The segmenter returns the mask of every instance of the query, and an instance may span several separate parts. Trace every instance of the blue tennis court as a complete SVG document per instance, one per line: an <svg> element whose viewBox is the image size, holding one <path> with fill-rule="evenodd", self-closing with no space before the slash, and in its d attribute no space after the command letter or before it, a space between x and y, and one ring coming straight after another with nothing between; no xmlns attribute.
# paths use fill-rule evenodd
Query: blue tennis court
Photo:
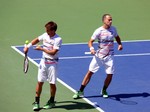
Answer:
<svg viewBox="0 0 150 112"><path fill-rule="evenodd" d="M103 85L104 80L106 76L103 66L96 74L94 74L90 82L86 88L84 93L85 95L85 100L95 106L97 110L101 111L110 112L149 112L150 110L149 104L150 98L150 75L149 70L150 72L150 40L146 40L148 41L129 41L123 42L123 47L125 48L121 51L117 51L117 45L115 42L115 73L111 84L108 89L109 97L110 98L105 99L101 97L100 92ZM87 45L87 43L78 43L76 44L63 44L60 52L59 69L59 73L58 80L60 81L66 86L74 92L79 89L82 80L88 69L89 64L93 56L89 55L85 55L84 52L89 51L89 49ZM37 51L32 48L30 48L28 55L31 61L37 65L40 61L41 56L41 52ZM23 55L23 46L12 46L16 51ZM96 49L96 42L94 45Z"/></svg>

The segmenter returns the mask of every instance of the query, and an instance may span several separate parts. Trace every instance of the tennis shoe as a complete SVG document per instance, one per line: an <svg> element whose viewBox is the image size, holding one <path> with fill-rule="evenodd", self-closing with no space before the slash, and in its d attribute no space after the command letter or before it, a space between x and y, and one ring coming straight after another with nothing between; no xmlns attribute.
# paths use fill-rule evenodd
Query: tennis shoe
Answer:
<svg viewBox="0 0 150 112"><path fill-rule="evenodd" d="M46 103L47 104L43 106L43 109L52 109L50 108L55 107L55 101L54 103L50 102L50 100Z"/></svg>
<svg viewBox="0 0 150 112"><path fill-rule="evenodd" d="M77 92L73 95L73 98L76 99L80 98L84 96L84 92L79 91Z"/></svg>
<svg viewBox="0 0 150 112"><path fill-rule="evenodd" d="M40 104L36 102L35 102L31 105L33 105L33 111L38 111L40 108Z"/></svg>
<svg viewBox="0 0 150 112"><path fill-rule="evenodd" d="M108 98L108 94L106 90L102 90L101 93L103 98Z"/></svg>

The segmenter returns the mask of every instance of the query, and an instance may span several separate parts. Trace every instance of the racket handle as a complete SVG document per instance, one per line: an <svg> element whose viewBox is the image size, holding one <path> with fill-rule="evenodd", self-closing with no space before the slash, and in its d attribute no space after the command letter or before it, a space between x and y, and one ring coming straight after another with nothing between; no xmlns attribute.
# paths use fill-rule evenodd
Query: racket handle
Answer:
<svg viewBox="0 0 150 112"><path fill-rule="evenodd" d="M91 52L86 52L83 54L91 54Z"/></svg>

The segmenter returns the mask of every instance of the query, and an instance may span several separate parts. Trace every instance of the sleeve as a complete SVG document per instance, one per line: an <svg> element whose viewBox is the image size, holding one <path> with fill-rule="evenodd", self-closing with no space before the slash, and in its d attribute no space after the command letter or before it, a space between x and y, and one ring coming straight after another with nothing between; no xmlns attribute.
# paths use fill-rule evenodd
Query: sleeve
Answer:
<svg viewBox="0 0 150 112"><path fill-rule="evenodd" d="M42 41L44 37L45 33L39 36L38 37L39 41Z"/></svg>
<svg viewBox="0 0 150 112"><path fill-rule="evenodd" d="M53 48L54 49L58 49L59 50L62 44L62 39L61 38L57 38L55 41Z"/></svg>
<svg viewBox="0 0 150 112"><path fill-rule="evenodd" d="M96 40L98 37L99 39L100 33L101 32L97 29L96 29L93 34L91 38L91 39Z"/></svg>

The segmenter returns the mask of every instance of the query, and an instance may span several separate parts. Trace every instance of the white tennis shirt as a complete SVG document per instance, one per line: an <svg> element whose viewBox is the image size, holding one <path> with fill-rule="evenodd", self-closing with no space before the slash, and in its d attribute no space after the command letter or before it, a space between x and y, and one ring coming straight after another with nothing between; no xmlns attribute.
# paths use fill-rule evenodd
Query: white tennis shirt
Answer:
<svg viewBox="0 0 150 112"><path fill-rule="evenodd" d="M43 41L43 48L48 50L52 50L55 49L59 50L62 43L62 40L60 36L56 34L52 37L51 37L46 33L43 34L38 37L39 41ZM48 53L43 52L42 58L57 59L58 59L58 52L54 55L46 54Z"/></svg>
<svg viewBox="0 0 150 112"><path fill-rule="evenodd" d="M101 54L105 54L104 55L108 53L109 51L109 55L113 55L114 53L114 38L118 36L116 28L112 26L108 29L103 28L103 26L102 26L98 28L94 31L94 32L91 38L91 39L95 40L98 39L99 46L98 46L101 52Z"/></svg>

